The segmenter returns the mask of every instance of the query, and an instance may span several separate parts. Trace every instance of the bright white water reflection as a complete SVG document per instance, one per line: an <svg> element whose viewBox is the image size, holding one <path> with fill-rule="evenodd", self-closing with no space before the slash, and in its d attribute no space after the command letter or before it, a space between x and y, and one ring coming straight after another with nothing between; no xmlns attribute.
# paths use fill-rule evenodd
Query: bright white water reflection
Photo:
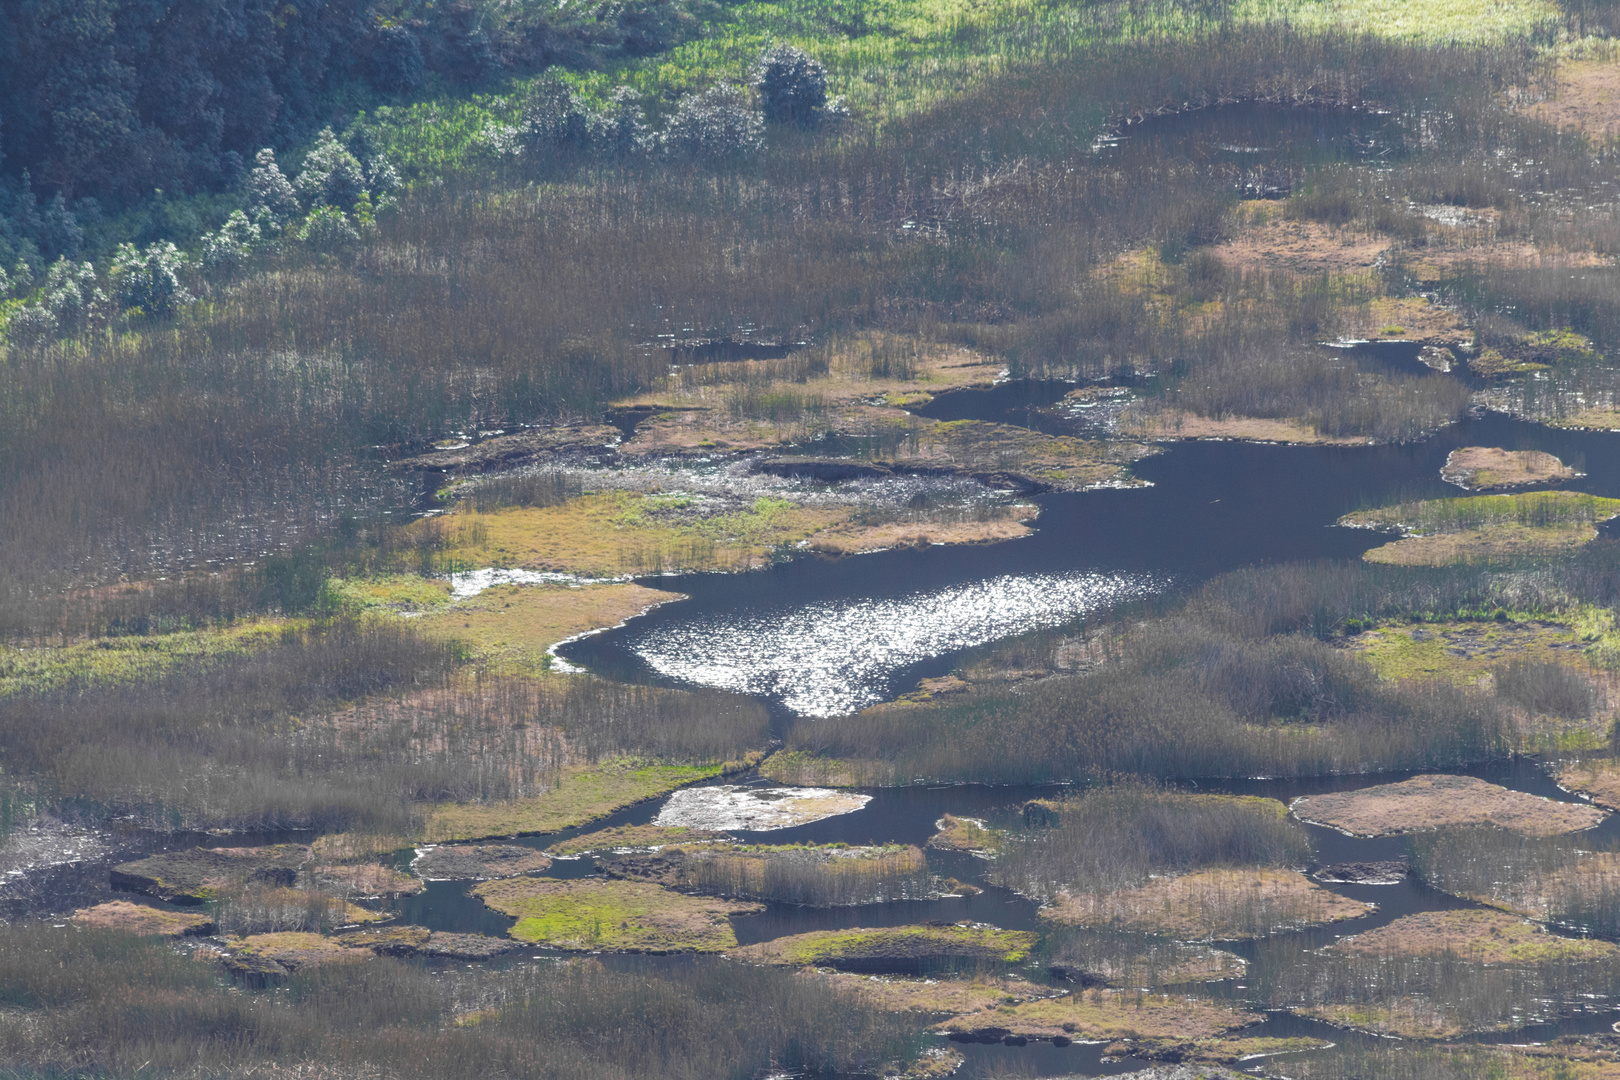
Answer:
<svg viewBox="0 0 1620 1080"><path fill-rule="evenodd" d="M1090 611L1145 595L1163 586L1162 580L1143 575L1074 572L1065 574L1010 575L898 598L817 603L794 609L730 618L705 617L658 627L638 640L633 649L650 667L667 677L716 688L779 697L786 707L802 715L822 717L846 714L884 699L889 678L910 664L1029 630L1058 625Z"/></svg>

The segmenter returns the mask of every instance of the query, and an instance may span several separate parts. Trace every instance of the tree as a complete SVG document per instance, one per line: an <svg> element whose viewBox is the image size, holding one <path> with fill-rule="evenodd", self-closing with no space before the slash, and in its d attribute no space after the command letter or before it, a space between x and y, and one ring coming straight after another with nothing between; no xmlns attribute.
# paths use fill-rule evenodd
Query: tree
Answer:
<svg viewBox="0 0 1620 1080"><path fill-rule="evenodd" d="M118 301L127 309L139 309L147 315L157 317L170 315L193 299L180 282L179 275L186 263L183 254L170 242L151 243L143 252L128 243L121 244L115 251L110 272L110 278Z"/></svg>
<svg viewBox="0 0 1620 1080"><path fill-rule="evenodd" d="M264 148L257 152L254 168L246 181L243 202L248 216L257 219L262 212L268 215L278 229L298 214L300 208L298 197L291 183L280 171L271 148Z"/></svg>
<svg viewBox="0 0 1620 1080"><path fill-rule="evenodd" d="M754 86L758 90L764 115L773 122L811 126L818 122L827 103L827 82L825 68L819 61L794 46L782 45L763 52L755 69Z"/></svg>
<svg viewBox="0 0 1620 1080"><path fill-rule="evenodd" d="M745 93L737 87L721 82L700 94L689 94L680 99L663 134L664 145L670 153L715 158L744 156L758 152L763 147L763 122L751 106Z"/></svg>
<svg viewBox="0 0 1620 1080"><path fill-rule="evenodd" d="M353 154L338 140L329 126L318 134L315 145L305 157L304 166L294 185L304 204L312 210L320 207L351 208L360 194L366 190L366 179L363 167Z"/></svg>

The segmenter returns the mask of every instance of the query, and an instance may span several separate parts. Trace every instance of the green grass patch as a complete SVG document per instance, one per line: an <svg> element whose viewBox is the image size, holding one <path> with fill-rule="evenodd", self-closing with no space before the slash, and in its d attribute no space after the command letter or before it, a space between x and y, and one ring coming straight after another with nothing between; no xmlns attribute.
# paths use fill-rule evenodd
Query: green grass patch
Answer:
<svg viewBox="0 0 1620 1080"><path fill-rule="evenodd" d="M736 955L742 959L775 964L830 967L850 971L915 973L923 971L981 964L1017 964L1027 959L1037 937L1031 932L1005 930L982 924L965 923L956 925L920 925L885 928L811 932L781 938L740 949Z"/></svg>
<svg viewBox="0 0 1620 1080"><path fill-rule="evenodd" d="M292 624L282 620L259 620L216 629L186 631L163 634L104 637L58 646L0 646L0 697L21 692L45 692L73 682L106 683L154 679L182 663L231 656L245 656Z"/></svg>
<svg viewBox="0 0 1620 1080"><path fill-rule="evenodd" d="M736 947L737 941L728 918L763 911L762 905L707 897L689 896L643 882L590 879L567 881L520 878L486 883L473 890L489 907L519 920L508 932L520 941L567 950L604 950L638 952L711 952Z"/></svg>

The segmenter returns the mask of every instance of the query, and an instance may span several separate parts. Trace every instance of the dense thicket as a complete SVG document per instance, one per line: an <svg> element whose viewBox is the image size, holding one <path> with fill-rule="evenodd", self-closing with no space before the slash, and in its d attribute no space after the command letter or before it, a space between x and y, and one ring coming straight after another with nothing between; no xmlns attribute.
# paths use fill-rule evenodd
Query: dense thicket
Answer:
<svg viewBox="0 0 1620 1080"><path fill-rule="evenodd" d="M700 961L679 965L554 963L432 972L389 959L319 968L276 991L244 991L156 939L35 924L0 929L0 1002L24 1021L0 1027L0 1058L22 1075L199 1076L291 1075L321 1077L384 1075L405 1078L483 1075L538 1080L659 1076L676 1080L783 1073L880 1074L884 1063L909 1061L922 1047L915 1020L880 1012L858 999L788 971Z"/></svg>
<svg viewBox="0 0 1620 1080"><path fill-rule="evenodd" d="M466 0L421 5L393 0L306 0L294 5L263 0L5 0L0 9L0 175L4 180L0 224L0 264L9 271L19 254L46 261L77 255L84 225L94 225L103 213L160 189L173 194L222 189L237 181L260 147L297 145L322 125L378 97L415 91L427 78L446 84L482 83L506 72L535 72L553 65L588 66L616 56L647 56L663 50L694 32L695 20L681 0L651 0L579 5Z"/></svg>

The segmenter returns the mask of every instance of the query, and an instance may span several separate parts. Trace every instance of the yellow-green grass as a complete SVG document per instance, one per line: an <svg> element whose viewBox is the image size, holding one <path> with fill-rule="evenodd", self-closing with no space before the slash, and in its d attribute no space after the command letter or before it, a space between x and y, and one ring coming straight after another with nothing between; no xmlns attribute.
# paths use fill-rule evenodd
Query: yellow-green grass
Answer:
<svg viewBox="0 0 1620 1080"><path fill-rule="evenodd" d="M494 586L474 597L412 620L419 629L459 640L469 646L480 665L498 673L520 675L541 673L550 667L549 649L558 643L588 631L616 626L654 606L683 598L680 594L652 589L630 582L572 586L560 584Z"/></svg>
<svg viewBox="0 0 1620 1080"><path fill-rule="evenodd" d="M801 933L741 948L734 951L735 958L751 962L793 966L822 966L871 970L891 965L899 969L925 964L948 964L952 962L1016 964L1026 960L1037 939L1033 933L1005 930L980 924L906 926L874 929L862 928Z"/></svg>
<svg viewBox="0 0 1620 1080"><path fill-rule="evenodd" d="M1346 641L1385 679L1404 681L1447 681L1462 685L1476 684L1497 665L1513 659L1566 664L1578 671L1595 672L1593 657L1607 654L1606 645L1613 630L1611 612L1596 610L1589 613L1572 612L1557 619L1507 618L1500 620L1454 620L1388 624L1368 629Z"/></svg>
<svg viewBox="0 0 1620 1080"><path fill-rule="evenodd" d="M734 948L737 942L729 917L761 912L764 905L709 897L688 896L645 882L586 879L567 881L520 878L484 883L473 892L495 910L519 920L508 932L519 941L568 950L601 950L647 952L710 952Z"/></svg>
<svg viewBox="0 0 1620 1080"><path fill-rule="evenodd" d="M709 8L699 33L674 49L645 58L624 58L572 77L587 96L605 99L615 86L631 85L657 105L720 80L746 81L761 52L771 44L791 44L809 51L828 67L830 93L844 98L857 118L856 133L883 126L982 85L991 76L1095 43L1138 37L1187 36L1212 28L1215 19L1193 8L1045 5L1019 0L871 0L832 8L805 0L725 5ZM1241 0L1227 11L1239 23L1283 23L1307 32L1337 30L1416 42L1482 44L1521 39L1563 24L1559 8L1546 0L1458 0L1438 5L1409 0ZM368 119L377 124L385 148L410 176L441 176L483 156L482 134L488 125L516 123L528 80L514 79L498 93L448 92L406 106L378 108Z"/></svg>
<svg viewBox="0 0 1620 1080"><path fill-rule="evenodd" d="M414 574L387 574L369 578L333 579L329 586L334 597L348 609L359 611L378 609L412 613L436 610L450 604L450 581L442 578L427 578Z"/></svg>
<svg viewBox="0 0 1620 1080"><path fill-rule="evenodd" d="M1379 956L1418 956L1451 953L1466 959L1487 964L1527 964L1579 962L1612 958L1620 948L1608 941L1560 937L1519 916L1495 910L1456 910L1425 912L1403 917L1382 927L1341 939L1329 948L1338 952Z"/></svg>
<svg viewBox="0 0 1620 1080"><path fill-rule="evenodd" d="M1004 830L989 828L983 820L946 814L936 822L936 833L926 842L930 849L962 851L985 854L992 853L1002 845L1006 838Z"/></svg>
<svg viewBox="0 0 1620 1080"><path fill-rule="evenodd" d="M242 622L226 627L163 634L104 637L57 646L0 646L0 697L21 691L47 691L70 681L112 682L155 678L178 664L199 659L246 655L294 623L284 620L263 619Z"/></svg>
<svg viewBox="0 0 1620 1080"><path fill-rule="evenodd" d="M995 1028L1038 1039L1062 1036L1101 1041L1106 1040L1185 1043L1212 1038L1259 1022L1261 1018L1201 999L1177 995L1144 994L1118 990L1096 990L1071 995L1010 1004L959 1014L938 1026L942 1032L971 1032Z"/></svg>
<svg viewBox="0 0 1620 1080"><path fill-rule="evenodd" d="M508 836L545 834L581 826L619 810L668 793L682 786L721 775L725 765L674 765L649 763L640 759L621 758L590 766L576 766L563 770L556 786L541 795L520 799L479 804L441 804L433 808L427 818L423 840L434 843Z"/></svg>
<svg viewBox="0 0 1620 1080"><path fill-rule="evenodd" d="M708 516L687 513L684 496L614 493L585 494L558 506L509 509L491 513L458 513L445 522L454 546L445 555L465 565L516 567L603 576L670 570L737 570L765 564L776 549L797 543L825 526L844 519L847 510L808 509L782 499L759 498L746 511Z"/></svg>

